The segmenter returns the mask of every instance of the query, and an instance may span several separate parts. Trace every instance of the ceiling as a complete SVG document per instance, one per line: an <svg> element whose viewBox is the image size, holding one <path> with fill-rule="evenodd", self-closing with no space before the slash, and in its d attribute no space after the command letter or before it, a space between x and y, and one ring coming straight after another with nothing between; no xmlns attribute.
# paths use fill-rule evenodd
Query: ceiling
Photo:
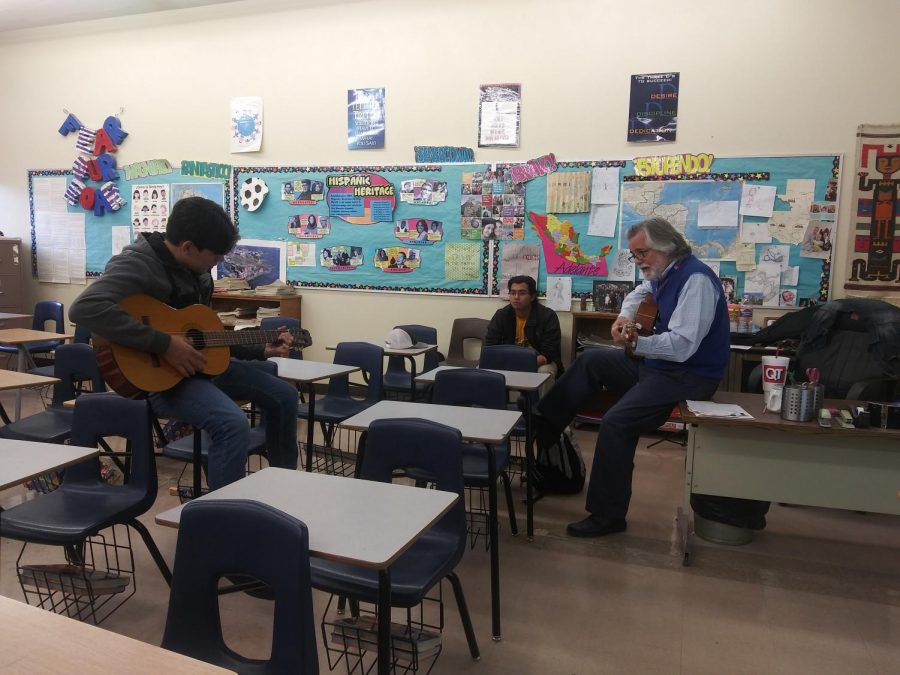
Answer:
<svg viewBox="0 0 900 675"><path fill-rule="evenodd" d="M0 33L119 16L126 16L234 2L234 0L35 0L0 0Z"/></svg>

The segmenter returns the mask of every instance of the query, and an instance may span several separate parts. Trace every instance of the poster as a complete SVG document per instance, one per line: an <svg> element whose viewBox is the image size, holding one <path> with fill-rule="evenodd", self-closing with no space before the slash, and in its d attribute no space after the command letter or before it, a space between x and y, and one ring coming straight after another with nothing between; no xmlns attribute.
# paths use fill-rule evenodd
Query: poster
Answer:
<svg viewBox="0 0 900 675"><path fill-rule="evenodd" d="M486 171L462 173L460 217L461 215L461 236L465 239L500 240L523 240L525 236L525 183L513 183L509 171L501 166Z"/></svg>
<svg viewBox="0 0 900 675"><path fill-rule="evenodd" d="M156 231L165 232L169 211L169 186L164 184L134 184L131 196L131 210L132 224L134 232L143 232L148 233Z"/></svg>
<svg viewBox="0 0 900 675"><path fill-rule="evenodd" d="M480 86L479 103L479 126L478 147L519 147L520 116L521 112L521 84L489 84Z"/></svg>
<svg viewBox="0 0 900 675"><path fill-rule="evenodd" d="M501 298L508 301L508 280L514 276L525 275L530 276L535 280L539 279L540 246L533 244L508 243L503 245L501 251L500 270L501 274L498 283L498 291Z"/></svg>
<svg viewBox="0 0 900 675"><path fill-rule="evenodd" d="M385 88L364 88L362 89L349 89L347 101L348 137L348 148L352 150L359 149L377 149L385 147Z"/></svg>
<svg viewBox="0 0 900 675"><path fill-rule="evenodd" d="M326 179L327 201L330 216L342 219L348 223L360 225L382 222L389 222L393 220L393 211L396 205L395 188L393 184L381 175L370 173L358 173L356 174L328 175Z"/></svg>
<svg viewBox="0 0 900 675"><path fill-rule="evenodd" d="M241 239L216 267L217 278L232 277L244 279L252 289L261 286L269 285L279 280L286 281L286 244L282 242L267 240Z"/></svg>
<svg viewBox="0 0 900 675"><path fill-rule="evenodd" d="M263 129L263 101L261 97L255 96L236 97L231 100L231 128L230 153L258 152L261 148Z"/></svg>
<svg viewBox="0 0 900 675"><path fill-rule="evenodd" d="M631 76L631 86L627 141L632 142L676 141L678 99L679 91L679 73L669 73L639 74Z"/></svg>
<svg viewBox="0 0 900 675"><path fill-rule="evenodd" d="M555 172L547 176L547 211L555 213L576 213L590 211L590 197L592 176L590 171L568 171L566 172Z"/></svg>

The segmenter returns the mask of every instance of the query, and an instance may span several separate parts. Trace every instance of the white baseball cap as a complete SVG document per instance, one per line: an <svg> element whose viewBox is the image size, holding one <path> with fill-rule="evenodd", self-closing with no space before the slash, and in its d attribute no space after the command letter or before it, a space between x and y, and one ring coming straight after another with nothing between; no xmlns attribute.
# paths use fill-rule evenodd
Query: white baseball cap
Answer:
<svg viewBox="0 0 900 675"><path fill-rule="evenodd" d="M424 343L420 343L416 342L413 335L407 330L400 328L394 328L387 334L385 341L385 347L392 349L406 349L416 347L425 346Z"/></svg>

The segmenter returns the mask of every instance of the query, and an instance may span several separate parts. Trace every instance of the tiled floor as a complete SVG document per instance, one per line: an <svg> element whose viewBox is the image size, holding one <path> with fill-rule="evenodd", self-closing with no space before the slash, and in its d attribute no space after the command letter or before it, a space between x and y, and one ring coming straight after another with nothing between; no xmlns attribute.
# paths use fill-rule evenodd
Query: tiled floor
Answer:
<svg viewBox="0 0 900 675"><path fill-rule="evenodd" d="M816 673L900 674L900 517L772 505L768 527L749 545L732 548L697 541L694 566L683 568L674 548L673 515L682 498L684 449L668 442L647 450L648 438L638 449L633 500L628 532L597 540L577 540L565 536L565 524L583 516L583 496L547 497L536 506L536 539L513 538L501 517L502 642L491 641L488 555L481 546L467 552L460 571L482 653L481 662L470 661L450 593L443 652L433 673L549 674L642 673ZM138 593L103 625L107 629L158 644L164 627L168 591L139 540L136 544ZM221 600L228 644L249 656L264 657L268 650L273 603L233 594ZM14 571L19 545L4 539L0 554L0 594L22 599ZM153 512L176 504L168 489L180 468L172 462L159 460L160 493ZM171 560L177 532L154 525L150 513L144 518L167 560ZM576 435L588 460L593 451L593 430L580 428ZM0 492L0 504L7 505L21 496L19 489ZM56 549L28 553L50 561L62 560ZM27 393L25 410L36 410L36 396ZM9 411L14 397L5 393L1 399ZM325 607L324 597L316 595L317 613ZM319 649L323 673L328 671L324 651Z"/></svg>

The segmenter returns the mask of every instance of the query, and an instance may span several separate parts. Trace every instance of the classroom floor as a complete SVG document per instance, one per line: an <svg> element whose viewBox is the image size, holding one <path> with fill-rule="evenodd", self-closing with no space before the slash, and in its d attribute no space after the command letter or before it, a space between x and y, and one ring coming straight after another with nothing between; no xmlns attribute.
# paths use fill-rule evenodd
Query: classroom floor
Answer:
<svg viewBox="0 0 900 675"><path fill-rule="evenodd" d="M728 548L695 539L695 562L686 569L675 552L673 518L683 496L684 448L667 441L648 449L655 438L646 438L638 448L628 532L591 541L566 537L564 525L583 516L583 495L546 498L536 506L536 536L533 542L510 536L508 524L501 515L501 595L503 640L491 641L488 554L481 545L466 553L460 572L482 654L481 662L471 662L449 589L443 651L432 673L587 675L602 673L730 673L900 674L900 517L773 505L768 516L769 526L748 545ZM161 640L169 592L138 538L137 593L102 625L107 629L158 645ZM247 656L264 657L268 652L273 603L238 594L223 597L221 604L227 643ZM152 515L178 503L169 493L181 466L169 460L159 459L159 497L151 513L142 518L171 565L177 532L154 525ZM5 539L0 547L0 594L22 600L14 566L20 545ZM584 426L575 434L590 466L595 430ZM62 562L58 549L30 547L28 555L47 562ZM0 505L8 507L23 497L23 488L0 491ZM36 394L26 391L23 411L36 411L40 404ZM14 394L4 392L0 397L8 412L14 408ZM327 599L316 593L317 622ZM321 672L328 672L325 650L319 646ZM524 507L518 519L524 531Z"/></svg>

